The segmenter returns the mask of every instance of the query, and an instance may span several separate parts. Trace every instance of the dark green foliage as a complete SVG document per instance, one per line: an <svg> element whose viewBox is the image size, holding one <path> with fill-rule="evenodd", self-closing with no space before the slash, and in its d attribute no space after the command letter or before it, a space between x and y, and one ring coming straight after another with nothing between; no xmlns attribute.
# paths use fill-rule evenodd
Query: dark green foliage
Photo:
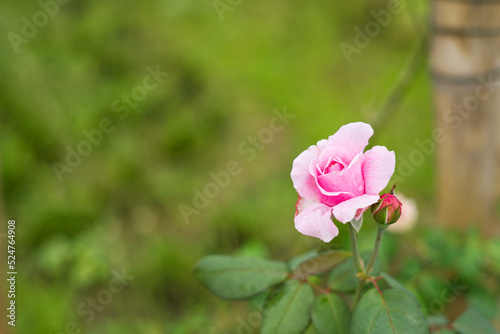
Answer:
<svg viewBox="0 0 500 334"><path fill-rule="evenodd" d="M288 273L286 265L280 262L255 258L234 257L219 255L212 255L201 260L194 269L194 275L200 282L218 296L222 298L233 299L245 299L253 296L281 282L286 278Z"/></svg>

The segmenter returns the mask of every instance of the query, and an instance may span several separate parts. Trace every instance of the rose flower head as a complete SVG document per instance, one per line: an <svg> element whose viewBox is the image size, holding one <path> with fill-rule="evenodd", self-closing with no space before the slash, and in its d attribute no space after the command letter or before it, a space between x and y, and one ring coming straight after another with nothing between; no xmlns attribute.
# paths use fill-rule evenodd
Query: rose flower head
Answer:
<svg viewBox="0 0 500 334"><path fill-rule="evenodd" d="M379 194L387 185L394 172L395 166L395 153L382 146L375 146L370 150L363 152L368 143L369 138L373 135L373 129L369 124L358 122L342 126L334 135L320 141L303 152L294 160L291 175L294 187L298 193L298 199L296 204L295 227L302 234L319 238L325 242L331 241L338 233L338 229L332 220L332 216L337 220L344 223L360 219L363 213L380 198Z"/></svg>

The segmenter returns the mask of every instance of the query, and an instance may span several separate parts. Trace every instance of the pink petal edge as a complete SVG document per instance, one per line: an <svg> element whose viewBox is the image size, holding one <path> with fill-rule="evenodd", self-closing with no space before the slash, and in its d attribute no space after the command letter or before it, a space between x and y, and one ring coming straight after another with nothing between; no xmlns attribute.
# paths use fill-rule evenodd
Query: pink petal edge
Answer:
<svg viewBox="0 0 500 334"><path fill-rule="evenodd" d="M319 201L320 197L315 178L310 174L309 167L312 161L317 160L319 155L317 147L313 145L306 150L301 153L293 162L292 170L290 175L294 186L298 193L301 197Z"/></svg>
<svg viewBox="0 0 500 334"><path fill-rule="evenodd" d="M395 153L382 146L374 146L373 148L364 153L364 159L362 171L365 182L365 194L378 194L386 187L392 176L395 170Z"/></svg>
<svg viewBox="0 0 500 334"><path fill-rule="evenodd" d="M328 138L328 146L339 146L345 148L351 155L351 159L358 154L363 152L365 148L368 144L369 139L373 134L374 132L372 128L369 124L361 122L357 122L353 123L350 123L343 126L333 135Z"/></svg>
<svg viewBox="0 0 500 334"><path fill-rule="evenodd" d="M335 218L339 221L343 223L349 222L356 217L357 211L358 209L362 209L364 211L371 205L375 203L379 200L380 195L363 195L345 201L337 205L332 208L332 212Z"/></svg>
<svg viewBox="0 0 500 334"><path fill-rule="evenodd" d="M295 218L295 228L302 234L318 238L325 242L330 242L340 232L331 219L331 208L326 205L320 203L316 203L309 206L302 210Z"/></svg>

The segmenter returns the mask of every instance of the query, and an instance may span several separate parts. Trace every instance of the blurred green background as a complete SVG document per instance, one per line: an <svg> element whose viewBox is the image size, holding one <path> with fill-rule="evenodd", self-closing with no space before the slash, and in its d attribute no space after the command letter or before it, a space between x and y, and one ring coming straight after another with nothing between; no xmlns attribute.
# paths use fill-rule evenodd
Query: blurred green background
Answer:
<svg viewBox="0 0 500 334"><path fill-rule="evenodd" d="M25 17L30 23L43 6L33 1L21 0L4 4L1 16L4 39L0 46L1 164L4 216L17 221L18 333L63 333L68 322L74 322L83 333L235 333L250 309L246 303L219 301L193 279L190 271L200 258L211 253L265 256L283 260L322 244L297 232L293 226L296 196L289 176L293 159L310 145L334 133L343 124L359 120L374 124L376 133L369 145L381 144L396 152L397 158L407 158L417 148L415 141L431 137L433 126L431 89L425 66L426 53L415 51L423 39L427 5L425 1L402 2L402 11L348 62L339 47L341 42L353 44L355 29L373 20L369 11L387 9L386 1L366 1L350 4L322 0L313 2L267 1L219 1L229 9L220 16L212 1L174 0L152 1L72 1L58 5L57 12L20 44L13 46L12 33L22 37ZM432 223L434 187L434 158L430 156L397 186L402 193L417 199L422 222ZM193 197L212 180L210 173L223 171L230 160L238 161L241 170L209 203L186 221L178 206L182 204L193 206ZM135 278L89 321L77 312L80 304L99 295L113 277L111 270L123 271ZM124 117L113 109L113 101L141 88L149 66L170 74ZM284 110L295 117L250 159L237 148L268 126L275 115L272 110ZM87 139L83 132L98 129L103 119L109 119L113 126L80 162L58 177L54 163L66 164L67 153ZM409 280L420 265L410 254L404 259L400 275ZM385 103L408 71L413 73L395 105ZM385 257L398 253L400 238L390 235ZM443 280L435 277L428 282L429 299L438 294ZM328 247L346 246L346 240L339 236ZM367 232L362 246L371 247L373 233ZM444 247L439 235L433 234L437 247ZM414 248L424 247L417 238Z"/></svg>

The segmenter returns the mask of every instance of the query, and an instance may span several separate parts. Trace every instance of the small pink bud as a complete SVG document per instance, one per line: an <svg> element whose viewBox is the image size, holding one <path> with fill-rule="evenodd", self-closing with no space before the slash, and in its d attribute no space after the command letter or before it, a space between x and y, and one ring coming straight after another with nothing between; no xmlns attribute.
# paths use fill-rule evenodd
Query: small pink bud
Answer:
<svg viewBox="0 0 500 334"><path fill-rule="evenodd" d="M395 223L400 217L402 210L402 204L396 197L393 193L393 189L389 194L383 194L377 203L373 204L371 207L371 211L375 220L378 224L385 225L389 225Z"/></svg>

